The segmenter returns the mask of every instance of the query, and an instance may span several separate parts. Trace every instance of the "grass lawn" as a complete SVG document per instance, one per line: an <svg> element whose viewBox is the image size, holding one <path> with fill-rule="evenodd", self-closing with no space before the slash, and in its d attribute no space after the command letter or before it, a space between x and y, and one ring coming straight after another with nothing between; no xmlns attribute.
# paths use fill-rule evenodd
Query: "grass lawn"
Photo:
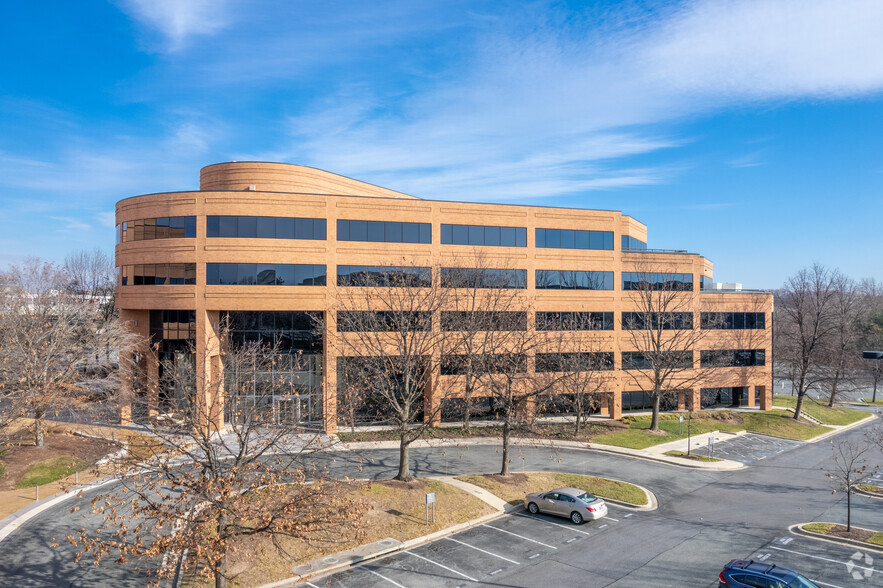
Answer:
<svg viewBox="0 0 883 588"><path fill-rule="evenodd" d="M243 569L234 586L254 586L287 578L293 575L292 567L306 562L387 538L404 541L431 533L494 512L493 508L477 498L450 485L433 480L416 480L408 484L395 481L386 481L367 484L351 490L348 494L351 498L364 502L370 507L355 530L337 533L333 541L308 542L283 536L277 539L281 547L293 557L287 557L279 553L268 539L243 544L243 551L249 562L231 561L232 568ZM425 496L427 492L436 492L436 517L434 523L425 526ZM187 580L187 586L209 586L208 582L192 577Z"/></svg>
<svg viewBox="0 0 883 588"><path fill-rule="evenodd" d="M695 451L690 453L689 456L686 452L673 450L665 452L665 455L669 456L678 457L682 457L688 460L698 461L703 462L719 462L723 460L716 458L711 458L707 456L696 453Z"/></svg>
<svg viewBox="0 0 883 588"><path fill-rule="evenodd" d="M858 421L868 416L867 412L861 410L837 407L829 408L826 403L805 396L802 407L802 410L812 417L818 420L823 424L841 426L847 425ZM796 397L782 395L774 395L773 400L774 406L782 406L791 408L795 408L797 399Z"/></svg>
<svg viewBox="0 0 883 588"><path fill-rule="evenodd" d="M505 478L498 475L482 475L458 476L457 479L476 485L512 504L522 504L526 494L533 492L563 487L575 487L604 498L608 498L638 505L647 505L647 497L643 490L631 484L597 477L563 473L532 472L513 474Z"/></svg>
<svg viewBox="0 0 883 588"><path fill-rule="evenodd" d="M807 421L795 421L791 412L778 410L773 410L768 412L742 413L745 431L778 436L798 440L808 440L833 430L829 427L814 424Z"/></svg>
<svg viewBox="0 0 883 588"><path fill-rule="evenodd" d="M864 398L863 401L869 404L878 405L883 405L883 396L882 396L875 401L874 400L873 402L871 398Z"/></svg>
<svg viewBox="0 0 883 588"><path fill-rule="evenodd" d="M70 455L64 455L35 463L29 466L17 483L17 488L26 488L50 483L77 472L82 471L90 466L87 462L77 457Z"/></svg>
<svg viewBox="0 0 883 588"><path fill-rule="evenodd" d="M831 430L829 427L815 425L806 421L796 422L787 411L775 410L767 412L747 412L713 411L694 413L694 417L690 423L690 431L693 436L717 430L727 432L747 431L784 437L799 440L808 440ZM622 420L632 428L595 436L591 441L598 443L636 449L642 449L663 443L687 438L688 419L686 417L679 434L678 414L660 414L660 433L653 433L649 431L651 416L626 417Z"/></svg>

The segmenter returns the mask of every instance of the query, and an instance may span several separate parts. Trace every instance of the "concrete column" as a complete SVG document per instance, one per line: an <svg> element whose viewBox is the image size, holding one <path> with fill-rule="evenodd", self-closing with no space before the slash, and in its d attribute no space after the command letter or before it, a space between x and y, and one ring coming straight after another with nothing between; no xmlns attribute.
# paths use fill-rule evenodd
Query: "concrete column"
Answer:
<svg viewBox="0 0 883 588"><path fill-rule="evenodd" d="M598 415L603 416L608 416L609 414L608 399L610 395L606 393L599 394L600 398L600 404L598 412Z"/></svg>
<svg viewBox="0 0 883 588"><path fill-rule="evenodd" d="M132 424L132 406L136 399L136 395L144 391L143 373L139 391L134 388L134 384L138 368L135 364L135 356L143 357L147 350L147 339L149 332L149 312L145 310L129 310L121 309L119 319L124 331L136 339L124 348L120 350L119 367L121 374L121 387L119 393L119 418L120 424Z"/></svg>
<svg viewBox="0 0 883 588"><path fill-rule="evenodd" d="M756 389L760 399L760 409L764 411L771 410L773 406L772 399L772 388L765 386L757 386Z"/></svg>
<svg viewBox="0 0 883 588"><path fill-rule="evenodd" d="M196 379L197 397L194 401L197 412L196 418L200 422L200 426L206 427L211 431L221 431L224 426L224 388L222 362L220 357L221 347L218 335L219 311L196 311Z"/></svg>
<svg viewBox="0 0 883 588"><path fill-rule="evenodd" d="M690 390L691 398L691 406L693 411L697 411L701 410L701 388L694 388Z"/></svg>
<svg viewBox="0 0 883 588"><path fill-rule="evenodd" d="M610 419L617 420L622 418L622 390L608 394L608 401Z"/></svg>

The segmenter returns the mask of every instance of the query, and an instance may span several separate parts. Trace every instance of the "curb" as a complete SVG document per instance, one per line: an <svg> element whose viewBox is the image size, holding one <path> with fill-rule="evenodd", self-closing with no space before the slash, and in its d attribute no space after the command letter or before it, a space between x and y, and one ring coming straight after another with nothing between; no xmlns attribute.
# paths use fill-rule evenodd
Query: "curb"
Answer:
<svg viewBox="0 0 883 588"><path fill-rule="evenodd" d="M326 568L302 575L294 576L275 582L261 585L257 588L281 588L291 586L317 576L323 575L379 558L386 555L410 549L429 542L490 521L505 515L508 511L499 511L437 531L431 534L411 539L398 545L380 550L364 556L358 556L351 560L334 564Z"/></svg>
<svg viewBox="0 0 883 588"><path fill-rule="evenodd" d="M883 546L879 546L846 538L837 538L805 530L802 526L810 523L800 523L788 527L789 532L796 535L807 537L812 539L836 544L847 545L883 554Z"/></svg>
<svg viewBox="0 0 883 588"><path fill-rule="evenodd" d="M61 492L36 502L8 516L0 521L0 543L26 522L52 507L78 495L79 493L97 488L117 480L113 477L107 477L75 488L65 492Z"/></svg>
<svg viewBox="0 0 883 588"><path fill-rule="evenodd" d="M867 423L877 418L876 414L869 414L869 416L850 424L841 426L831 425L823 425L821 426L836 427L834 430L823 434L819 436L806 441L806 443L816 443L841 433L852 429Z"/></svg>
<svg viewBox="0 0 883 588"><path fill-rule="evenodd" d="M852 490L852 493L857 494L879 500L883 500L883 495L876 493L871 493L856 487L856 488Z"/></svg>

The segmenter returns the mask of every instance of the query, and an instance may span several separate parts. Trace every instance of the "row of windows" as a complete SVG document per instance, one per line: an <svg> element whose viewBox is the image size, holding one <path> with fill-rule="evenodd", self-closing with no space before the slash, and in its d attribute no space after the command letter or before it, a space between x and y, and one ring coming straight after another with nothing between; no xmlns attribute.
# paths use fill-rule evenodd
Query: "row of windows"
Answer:
<svg viewBox="0 0 883 588"><path fill-rule="evenodd" d="M378 311L337 311L337 332L392 332L415 331L431 331L431 313L424 311L402 312Z"/></svg>
<svg viewBox="0 0 883 588"><path fill-rule="evenodd" d="M765 329L765 313L761 312L701 312L701 329L708 329L737 330L748 329Z"/></svg>
<svg viewBox="0 0 883 588"><path fill-rule="evenodd" d="M196 335L196 310L151 310L149 314L149 329L151 338L154 342L176 340L194 340Z"/></svg>
<svg viewBox="0 0 883 588"><path fill-rule="evenodd" d="M610 231L598 231L537 228L535 233L536 239L536 248L551 248L595 250L613 250L614 233Z"/></svg>
<svg viewBox="0 0 883 588"><path fill-rule="evenodd" d="M168 264L139 264L120 266L121 285L190 285L196 283L196 263L170 263Z"/></svg>
<svg viewBox="0 0 883 588"><path fill-rule="evenodd" d="M527 271L518 269L467 268L441 268L441 283L443 287L452 288L526 289Z"/></svg>
<svg viewBox="0 0 883 588"><path fill-rule="evenodd" d="M462 375L471 371L481 373L499 373L526 372L527 364L525 356L521 354L488 354L479 356L449 355L442 358L440 369L441 375Z"/></svg>
<svg viewBox="0 0 883 588"><path fill-rule="evenodd" d="M466 330L479 331L525 331L527 327L527 311L476 311L472 312L462 311L443 311L440 316L443 331L462 331Z"/></svg>
<svg viewBox="0 0 883 588"><path fill-rule="evenodd" d="M536 372L576 372L612 370L614 365L614 352L574 352L570 353L536 353L535 366Z"/></svg>
<svg viewBox="0 0 883 588"><path fill-rule="evenodd" d="M670 351L636 352L622 352L622 368L625 370L648 370L657 367L684 369L693 367L693 353L690 351Z"/></svg>
<svg viewBox="0 0 883 588"><path fill-rule="evenodd" d="M702 350L700 356L700 362L703 367L742 367L765 366L765 350L761 349L738 349L736 350Z"/></svg>
<svg viewBox="0 0 883 588"><path fill-rule="evenodd" d="M527 229L523 227L508 227L473 225L441 224L441 244L484 246L527 247Z"/></svg>
<svg viewBox="0 0 883 588"><path fill-rule="evenodd" d="M414 243L427 244L431 243L431 224L425 223L373 221L351 220L337 220L337 240L343 241L389 242L396 243Z"/></svg>
<svg viewBox="0 0 883 588"><path fill-rule="evenodd" d="M317 286L326 284L326 266L318 264L266 264L244 263L206 263L206 285L268 285L291 286Z"/></svg>
<svg viewBox="0 0 883 588"><path fill-rule="evenodd" d="M622 329L627 330L693 330L693 313L687 312L670 312L666 313L652 312L622 312Z"/></svg>
<svg viewBox="0 0 883 588"><path fill-rule="evenodd" d="M211 238L258 238L281 239L303 239L322 240L326 239L326 219L320 218L264 217L247 216L206 216L206 237Z"/></svg>
<svg viewBox="0 0 883 588"><path fill-rule="evenodd" d="M210 238L261 238L326 240L326 218L313 218L210 215L206 217L206 236ZM421 223L351 220L337 220L337 239L341 241L356 241L430 244L431 240L431 223ZM527 229L523 227L441 224L441 243L459 245L527 247ZM122 222L120 235L122 242L169 238L196 238L196 216L181 216L140 219ZM614 233L610 231L596 231L536 228L536 246L542 248L613 250ZM622 249L646 249L646 243L622 234Z"/></svg>
<svg viewBox="0 0 883 588"><path fill-rule="evenodd" d="M614 312L549 312L537 311L536 316L536 329L543 331L568 331L591 330L614 330Z"/></svg>
<svg viewBox="0 0 883 588"><path fill-rule="evenodd" d="M431 287L431 269L426 267L375 266L337 265L337 285L342 287L349 286L407 287Z"/></svg>
<svg viewBox="0 0 883 588"><path fill-rule="evenodd" d="M593 271L549 270L536 270L536 289L570 289L593 290L613 290L613 272Z"/></svg>
<svg viewBox="0 0 883 588"><path fill-rule="evenodd" d="M121 226L121 232L120 239L124 242L171 238L196 238L196 216L179 216L177 217L163 217L140 219L123 222Z"/></svg>
<svg viewBox="0 0 883 588"><path fill-rule="evenodd" d="M322 351L322 338L320 329L322 313L318 312L292 311L221 311L220 316L222 328L227 329L231 344L236 345L255 343L275 347L281 354L306 351ZM298 360L297 356L288 359L285 355L278 356L274 362L274 371L286 371L292 367L297 368L307 360L316 362L315 369L321 371L321 355L313 356L307 354Z"/></svg>
<svg viewBox="0 0 883 588"><path fill-rule="evenodd" d="M677 273L626 272L622 272L622 291L639 290L670 291L693 291L693 274Z"/></svg>
<svg viewBox="0 0 883 588"><path fill-rule="evenodd" d="M626 235L621 235L621 248L623 251L630 250L647 250L647 244L639 239Z"/></svg>

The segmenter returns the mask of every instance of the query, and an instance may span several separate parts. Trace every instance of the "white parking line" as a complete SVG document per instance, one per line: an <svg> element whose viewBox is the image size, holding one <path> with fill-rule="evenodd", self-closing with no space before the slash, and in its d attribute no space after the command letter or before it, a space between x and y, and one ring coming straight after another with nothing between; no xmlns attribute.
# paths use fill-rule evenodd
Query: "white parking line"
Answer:
<svg viewBox="0 0 883 588"><path fill-rule="evenodd" d="M619 520L617 519L612 518L608 516L607 516L603 518L605 518L605 520L615 521L613 522L619 522ZM630 515L625 515L628 516Z"/></svg>
<svg viewBox="0 0 883 588"><path fill-rule="evenodd" d="M813 580L814 583L823 586L828 586L834 588L844 588L842 586L830 584L816 580Z"/></svg>
<svg viewBox="0 0 883 588"><path fill-rule="evenodd" d="M515 536L520 538L543 546L549 548L557 550L557 547L549 545L533 539L496 527L490 525L484 524L483 527L494 529L507 534Z"/></svg>
<svg viewBox="0 0 883 588"><path fill-rule="evenodd" d="M494 557L498 558L516 565L520 565L519 562L515 561L491 552L485 550L461 541L454 539L450 537L445 537L445 539L473 549Z"/></svg>
<svg viewBox="0 0 883 588"><path fill-rule="evenodd" d="M467 579L473 582L478 582L478 580L467 575L454 569L419 555L410 551L403 552L426 561L437 566L447 570L458 575Z"/></svg>
<svg viewBox="0 0 883 588"><path fill-rule="evenodd" d="M770 549L774 549L800 555L811 558L829 562L843 565L847 565L847 562L835 560L805 553L786 549L774 546L769 546ZM873 568L869 568L854 564L853 568L864 570L868 570L879 573L880 571Z"/></svg>
<svg viewBox="0 0 883 588"><path fill-rule="evenodd" d="M572 526L564 523L560 523L555 521L547 521L544 519L537 517L533 515L521 513L514 513L514 515L537 520L551 524L555 526L567 527L569 529L581 533L585 535L590 535L590 533L578 529L572 528Z"/></svg>
<svg viewBox="0 0 883 588"><path fill-rule="evenodd" d="M320 588L314 584L310 582L307 581L304 583L313 588Z"/></svg>
<svg viewBox="0 0 883 588"><path fill-rule="evenodd" d="M401 588L406 588L406 587L370 569L366 567L360 567L363 569L398 587Z"/></svg>

